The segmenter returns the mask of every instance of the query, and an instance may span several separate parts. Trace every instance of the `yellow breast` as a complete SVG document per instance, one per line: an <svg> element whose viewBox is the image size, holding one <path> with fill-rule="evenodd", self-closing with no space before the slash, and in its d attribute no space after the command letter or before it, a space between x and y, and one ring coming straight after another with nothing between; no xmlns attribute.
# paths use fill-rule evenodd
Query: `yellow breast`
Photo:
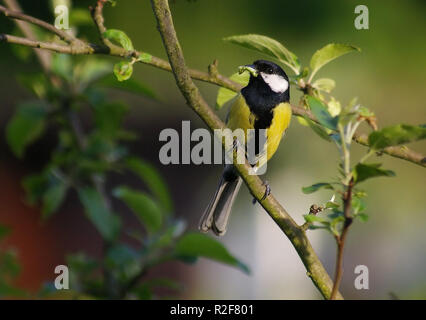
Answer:
<svg viewBox="0 0 426 320"><path fill-rule="evenodd" d="M273 109L273 119L271 124L267 131L267 159L269 160L277 150L283 135L290 123L291 115L291 107L289 103L281 103ZM243 96L240 94L232 105L228 115L227 126L233 130L240 128L244 130L246 134L246 140L247 138L247 129L254 129L254 124L256 117L250 110Z"/></svg>
<svg viewBox="0 0 426 320"><path fill-rule="evenodd" d="M291 112L291 107L289 103L282 103L278 105L278 106L274 108L274 114L273 119L271 125L267 131L267 159L269 160L277 150L284 133L288 127L290 123L292 111Z"/></svg>

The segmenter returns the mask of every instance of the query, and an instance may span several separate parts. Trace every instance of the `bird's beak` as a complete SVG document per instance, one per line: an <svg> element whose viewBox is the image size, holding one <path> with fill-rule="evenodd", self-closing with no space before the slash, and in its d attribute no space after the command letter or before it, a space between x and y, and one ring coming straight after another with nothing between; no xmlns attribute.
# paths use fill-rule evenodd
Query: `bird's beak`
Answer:
<svg viewBox="0 0 426 320"><path fill-rule="evenodd" d="M248 71L252 76L257 77L259 73L254 65L244 65L246 66L241 66L237 69L239 69L239 74L241 74L245 71Z"/></svg>

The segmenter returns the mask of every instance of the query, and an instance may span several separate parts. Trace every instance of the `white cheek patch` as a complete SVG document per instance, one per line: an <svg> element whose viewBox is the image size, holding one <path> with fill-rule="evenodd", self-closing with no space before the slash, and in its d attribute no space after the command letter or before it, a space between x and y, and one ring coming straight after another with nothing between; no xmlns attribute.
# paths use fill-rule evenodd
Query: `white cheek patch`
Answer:
<svg viewBox="0 0 426 320"><path fill-rule="evenodd" d="M261 72L260 74L265 82L266 83L268 84L272 91L273 91L277 93L281 93L285 92L288 88L289 86L288 81L281 76L280 75L272 74L268 74Z"/></svg>

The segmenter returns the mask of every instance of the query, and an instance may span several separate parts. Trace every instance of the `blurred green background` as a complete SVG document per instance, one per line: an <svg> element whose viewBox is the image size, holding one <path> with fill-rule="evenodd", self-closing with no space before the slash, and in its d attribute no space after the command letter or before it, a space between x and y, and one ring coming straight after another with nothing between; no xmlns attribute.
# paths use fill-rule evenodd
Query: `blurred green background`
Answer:
<svg viewBox="0 0 426 320"><path fill-rule="evenodd" d="M239 66L262 57L254 52L225 43L220 39L231 35L252 33L263 34L278 40L299 56L303 65L307 65L313 52L326 44L333 42L353 44L361 48L362 52L343 57L323 68L318 75L335 79L338 84L332 94L345 105L354 97L377 114L379 127L398 123L425 124L424 88L426 83L425 1L368 1L370 30L355 30L354 25L354 9L358 1L346 1L216 0L176 1L170 2L175 24L188 65L203 70L215 59L219 59L219 71L228 76ZM426 298L426 237L423 230L426 224L425 169L405 161L383 156L384 167L398 173L396 178L384 178L365 183L364 187L368 194L367 202L370 218L367 223L357 222L351 229L346 248L342 291L347 299L388 299L390 291L400 298ZM86 222L74 196L70 196L57 214L46 223L39 223L39 210L25 207L19 180L25 175L41 168L49 156L49 151L54 143L54 134L50 133L30 149L23 161L15 160L4 139L4 128L17 103L27 98L29 94L17 84L15 77L18 73L39 70L35 60L25 64L14 57L11 45L1 43L0 49L0 222L13 227L13 234L8 240L8 244L17 248L24 270L17 284L34 291L42 282L53 278L53 266L63 263L64 254L82 249L97 254L101 248L96 231ZM160 271L183 281L185 289L179 294L180 298L272 299L320 298L291 244L258 205L251 205L251 197L243 186L236 203L228 232L222 240L229 249L249 265L252 270L250 277L228 267L207 260L190 267L181 264L167 265ZM127 94L113 93L116 98L130 102L132 109L125 126L139 133L140 139L131 143L130 150L154 163L169 183L178 216L184 217L193 229L197 226L198 220L214 191L221 171L221 166L163 165L158 161L159 133L164 128L180 128L181 120L191 120L192 129L205 126L186 105L177 88L171 74L145 65L136 65L134 76L154 89L160 100L155 101ZM274 194L300 224L311 204L325 201L330 195L326 192L309 195L302 194L301 187L335 176L338 155L334 146L320 139L310 130L294 120L277 154L268 165L267 178ZM106 27L124 30L132 38L135 48L166 59L149 1L118 1L118 5L105 11ZM317 231L309 234L315 249L329 272L333 275L336 243L328 233ZM47 1L21 1L24 11L53 23ZM370 290L354 289L355 265L368 265L370 276ZM218 88L210 84L198 83L208 102L213 106ZM14 26L8 19L0 17L0 32L10 33ZM94 27L81 29L85 36L93 41L98 40ZM426 154L426 142L409 145L414 149ZM86 8L94 2L90 0L75 1L77 7ZM297 104L299 93L292 90L292 102ZM359 156L366 149L355 145L355 154Z"/></svg>

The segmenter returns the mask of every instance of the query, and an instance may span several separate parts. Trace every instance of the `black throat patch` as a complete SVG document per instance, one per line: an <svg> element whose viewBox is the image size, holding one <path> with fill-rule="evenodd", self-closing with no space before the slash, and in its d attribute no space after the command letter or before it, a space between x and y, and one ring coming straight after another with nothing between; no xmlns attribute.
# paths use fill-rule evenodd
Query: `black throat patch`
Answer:
<svg viewBox="0 0 426 320"><path fill-rule="evenodd" d="M251 77L248 85L241 90L241 92L251 112L256 115L257 120L256 120L254 125L255 129L267 129L271 125L273 116L273 109L279 104L283 102L288 102L290 98L289 93L289 89L282 93L277 93L271 90L269 86L259 77Z"/></svg>

